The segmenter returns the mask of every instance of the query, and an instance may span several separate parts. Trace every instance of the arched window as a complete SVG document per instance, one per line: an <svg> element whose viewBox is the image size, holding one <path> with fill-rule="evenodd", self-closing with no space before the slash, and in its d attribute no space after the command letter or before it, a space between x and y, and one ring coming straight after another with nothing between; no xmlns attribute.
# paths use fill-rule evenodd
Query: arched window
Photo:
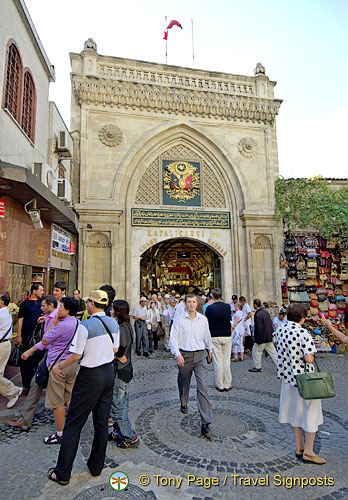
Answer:
<svg viewBox="0 0 348 500"><path fill-rule="evenodd" d="M8 48L5 85L4 102L4 108L6 108L19 123L20 121L20 99L21 89L22 67L20 56L17 48L15 44L11 43Z"/></svg>
<svg viewBox="0 0 348 500"><path fill-rule="evenodd" d="M29 71L25 71L24 76L23 92L22 111L22 121L21 125L23 130L30 139L34 142L35 122L35 88L33 80Z"/></svg>

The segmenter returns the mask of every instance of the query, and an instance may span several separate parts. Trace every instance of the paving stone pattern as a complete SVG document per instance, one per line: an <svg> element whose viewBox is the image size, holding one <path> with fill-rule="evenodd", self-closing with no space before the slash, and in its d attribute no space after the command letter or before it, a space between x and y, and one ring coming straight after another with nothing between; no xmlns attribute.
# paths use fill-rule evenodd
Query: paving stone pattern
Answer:
<svg viewBox="0 0 348 500"><path fill-rule="evenodd" d="M322 369L329 369L333 374L337 395L335 399L323 401L324 422L316 436L315 451L328 460L324 466L305 465L294 457L295 445L290 426L278 424L280 381L276 379L274 363L270 360L262 359L262 373L248 373L253 361L248 356L244 363L232 363L233 389L222 394L215 389L212 365L209 369L208 387L214 413L209 440L200 435L200 421L197 407L195 382L193 377L187 415L181 414L176 382L177 374L176 363L161 349L148 359L141 357L134 357L135 376L130 386L130 416L141 441L139 448L122 450L112 442L108 443L105 468L99 478L93 478L88 472L86 465L90 450L93 427L90 418L81 435L81 442L69 486L63 488L47 480L47 470L56 463L58 446L48 446L43 443L43 437L55 431L52 412L40 409L30 430L26 432L11 429L5 424L0 425L0 475L1 481L0 498L11 500L47 499L96 500L100 498L145 499L171 500L178 497L189 500L246 499L306 499L315 500L348 499L347 479L348 473L348 404L347 400L348 356L321 355L319 362ZM109 485L109 476L118 469L129 475L130 483L126 491L116 492ZM267 485L248 486L239 478L263 479ZM302 488L297 484L290 488L290 481L310 480L310 484ZM218 483L208 487L208 478L215 478ZM148 476L148 484L138 481L142 475ZM333 478L334 485L325 485L325 478ZM194 475L196 480L188 483L189 474L192 481Z"/></svg>

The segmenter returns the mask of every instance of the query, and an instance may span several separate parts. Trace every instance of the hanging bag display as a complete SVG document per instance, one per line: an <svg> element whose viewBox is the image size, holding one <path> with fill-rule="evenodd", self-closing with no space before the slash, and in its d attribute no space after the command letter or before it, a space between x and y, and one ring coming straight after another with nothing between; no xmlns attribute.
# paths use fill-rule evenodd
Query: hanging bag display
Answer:
<svg viewBox="0 0 348 500"><path fill-rule="evenodd" d="M316 277L317 271L317 269L313 267L313 268L308 267L307 270L307 276L310 277Z"/></svg>
<svg viewBox="0 0 348 500"><path fill-rule="evenodd" d="M303 240L304 245L308 248L317 248L319 245L318 239L315 237L309 236L311 237L305 237Z"/></svg>
<svg viewBox="0 0 348 500"><path fill-rule="evenodd" d="M300 255L296 263L296 268L298 271L305 270L306 268L306 264L304 259L302 255Z"/></svg>
<svg viewBox="0 0 348 500"><path fill-rule="evenodd" d="M336 394L332 378L330 372L321 372L319 366L315 359L314 361L317 371L310 373L306 372L302 374L296 376L296 381L299 393L302 398L306 400L324 399L331 398L336 396Z"/></svg>

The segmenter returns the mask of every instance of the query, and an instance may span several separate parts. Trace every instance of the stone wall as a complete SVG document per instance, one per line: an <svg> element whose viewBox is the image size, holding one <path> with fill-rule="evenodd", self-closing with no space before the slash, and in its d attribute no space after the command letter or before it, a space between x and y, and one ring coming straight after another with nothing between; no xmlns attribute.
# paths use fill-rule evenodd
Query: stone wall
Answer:
<svg viewBox="0 0 348 500"><path fill-rule="evenodd" d="M137 301L140 283L139 259L144 250L156 242L180 236L201 241L216 251L221 261L225 296L243 293L250 300L257 294L263 300L279 300L278 227L274 219L274 182L278 174L277 145L275 118L281 102L273 97L275 82L270 81L261 65L257 66L253 77L208 72L98 55L94 41L88 40L81 54L71 54L72 72L72 106L71 129L77 131L74 137L78 160L74 164L73 178L79 180L78 189L74 188L75 207L79 214L82 231L79 262L79 288L86 294L91 286L109 282L117 288L117 296L127 298L132 304ZM134 227L131 223L131 208L230 212L231 228L227 229L171 226L160 228ZM200 167L201 206L191 207L183 203L176 206L163 205L161 161L166 160L196 162ZM97 247L88 243L96 231L108 238L109 246ZM102 258L103 268L98 267Z"/></svg>

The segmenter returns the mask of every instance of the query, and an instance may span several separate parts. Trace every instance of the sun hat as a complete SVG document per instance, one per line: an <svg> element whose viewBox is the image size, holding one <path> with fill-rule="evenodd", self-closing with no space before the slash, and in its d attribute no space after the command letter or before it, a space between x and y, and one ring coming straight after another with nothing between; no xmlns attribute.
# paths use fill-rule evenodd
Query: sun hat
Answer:
<svg viewBox="0 0 348 500"><path fill-rule="evenodd" d="M108 302L108 296L106 291L97 289L96 290L92 290L88 298L88 300L92 301L98 304L106 305Z"/></svg>

